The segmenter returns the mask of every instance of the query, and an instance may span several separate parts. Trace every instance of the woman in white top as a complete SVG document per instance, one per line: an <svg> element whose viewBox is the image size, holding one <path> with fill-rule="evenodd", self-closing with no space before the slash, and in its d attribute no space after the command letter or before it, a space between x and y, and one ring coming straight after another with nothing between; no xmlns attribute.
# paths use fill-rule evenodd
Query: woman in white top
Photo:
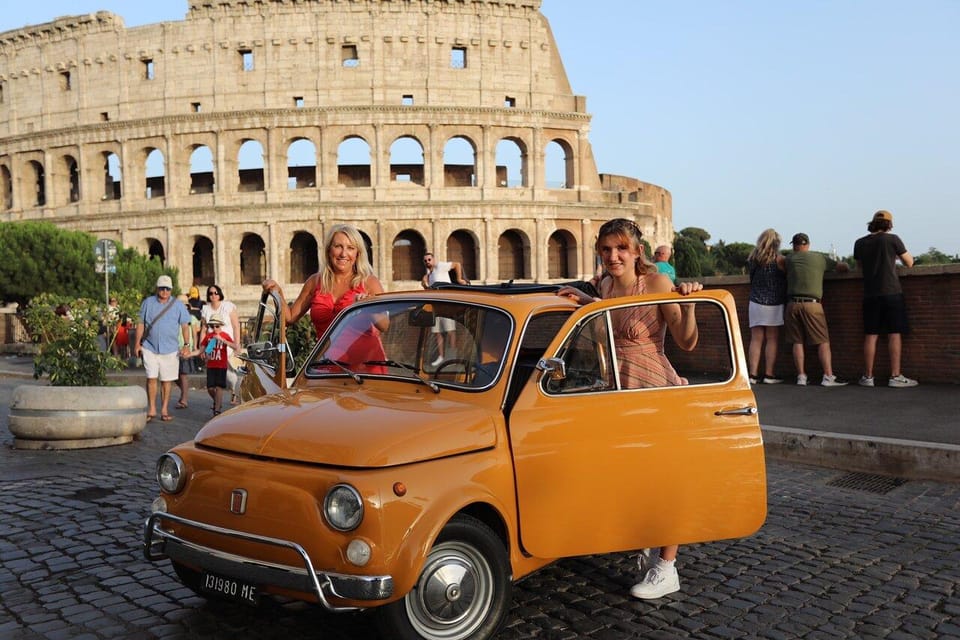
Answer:
<svg viewBox="0 0 960 640"><path fill-rule="evenodd" d="M241 341L240 323L237 308L235 304L225 299L223 291L219 285L212 284L207 287L206 296L206 302L201 309L201 336L206 334L209 330L207 323L212 316L217 315L228 320L231 336L238 345ZM239 377L231 364L227 370L228 386L232 390L231 404L239 404L238 387ZM228 358L233 355L233 349L228 348Z"/></svg>

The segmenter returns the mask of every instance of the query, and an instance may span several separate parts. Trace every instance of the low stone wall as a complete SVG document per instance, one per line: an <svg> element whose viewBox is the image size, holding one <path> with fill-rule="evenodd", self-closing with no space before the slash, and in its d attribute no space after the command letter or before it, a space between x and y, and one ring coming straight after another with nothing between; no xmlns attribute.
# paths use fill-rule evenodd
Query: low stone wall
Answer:
<svg viewBox="0 0 960 640"><path fill-rule="evenodd" d="M902 367L904 375L929 383L960 383L960 267L960 263L900 269L902 283L912 332L903 339ZM845 274L831 273L825 275L823 304L829 326L834 373L854 383L863 372L862 279L858 271ZM735 296L745 350L749 345L750 333L748 323L749 280L747 276L725 276L702 279L706 288L721 288L729 290ZM782 335L776 370L777 375L791 381L795 376L791 347L784 342ZM881 335L878 345L874 375L883 385L890 372L886 341ZM822 374L815 347L806 347L806 368L811 380L818 379Z"/></svg>

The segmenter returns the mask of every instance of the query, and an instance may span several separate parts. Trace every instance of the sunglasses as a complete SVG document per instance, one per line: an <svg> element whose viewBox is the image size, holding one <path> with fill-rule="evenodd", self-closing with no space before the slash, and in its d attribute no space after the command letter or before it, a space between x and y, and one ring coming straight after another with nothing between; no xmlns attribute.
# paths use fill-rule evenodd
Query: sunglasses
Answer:
<svg viewBox="0 0 960 640"><path fill-rule="evenodd" d="M208 296L215 295L221 295L216 291L208 291L207 294Z"/></svg>
<svg viewBox="0 0 960 640"><path fill-rule="evenodd" d="M166 291L171 291L171 287L161 286L157 288L159 289L157 290Z"/></svg>

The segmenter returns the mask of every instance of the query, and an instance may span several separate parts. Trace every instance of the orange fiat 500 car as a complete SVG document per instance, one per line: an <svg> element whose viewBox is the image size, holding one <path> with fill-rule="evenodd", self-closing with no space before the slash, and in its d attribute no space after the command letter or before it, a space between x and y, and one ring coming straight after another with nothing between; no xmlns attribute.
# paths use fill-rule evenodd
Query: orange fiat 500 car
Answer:
<svg viewBox="0 0 960 640"><path fill-rule="evenodd" d="M549 286L446 287L440 289L379 295L344 309L292 379L282 325L267 320L276 314L276 298L265 294L257 343L249 345L244 404L212 419L189 441L160 456L156 470L160 491L145 527L144 553L149 560L169 559L179 578L197 593L252 603L269 594L315 602L333 611L375 607L386 637L440 639L490 638L509 611L512 583L558 558L747 536L759 529L766 516L765 462L755 400L749 385L733 297L723 290L617 298L578 307ZM677 303L695 305L700 340L692 352L678 349L667 335L665 354L688 385L651 388L623 388L613 327L619 313L640 306ZM442 355L437 331L447 328Z"/></svg>

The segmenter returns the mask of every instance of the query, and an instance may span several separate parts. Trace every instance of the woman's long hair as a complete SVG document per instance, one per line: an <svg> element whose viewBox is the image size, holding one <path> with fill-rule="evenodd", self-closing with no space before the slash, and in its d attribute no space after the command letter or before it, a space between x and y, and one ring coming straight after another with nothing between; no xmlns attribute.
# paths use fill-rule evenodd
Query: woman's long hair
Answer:
<svg viewBox="0 0 960 640"><path fill-rule="evenodd" d="M635 263L635 271L637 276L657 272L657 267L647 258L642 239L642 232L639 227L634 221L623 218L616 218L606 222L600 227L595 245L595 252L599 254L600 241L607 236L616 236L630 244L637 255L637 259Z"/></svg>
<svg viewBox="0 0 960 640"><path fill-rule="evenodd" d="M780 235L773 229L765 229L758 238L756 245L748 257L748 262L753 262L760 266L764 266L775 260L779 254L781 239Z"/></svg>
<svg viewBox="0 0 960 640"><path fill-rule="evenodd" d="M351 244L357 248L357 255L354 267L354 272L351 282L351 288L355 287L373 275L373 269L368 259L366 245L361 234L357 228L348 224L338 224L331 227L327 232L324 243L324 267L321 274L320 282L321 290L325 292L332 292L334 281L334 272L330 260L329 252L336 234L341 233L346 236Z"/></svg>

